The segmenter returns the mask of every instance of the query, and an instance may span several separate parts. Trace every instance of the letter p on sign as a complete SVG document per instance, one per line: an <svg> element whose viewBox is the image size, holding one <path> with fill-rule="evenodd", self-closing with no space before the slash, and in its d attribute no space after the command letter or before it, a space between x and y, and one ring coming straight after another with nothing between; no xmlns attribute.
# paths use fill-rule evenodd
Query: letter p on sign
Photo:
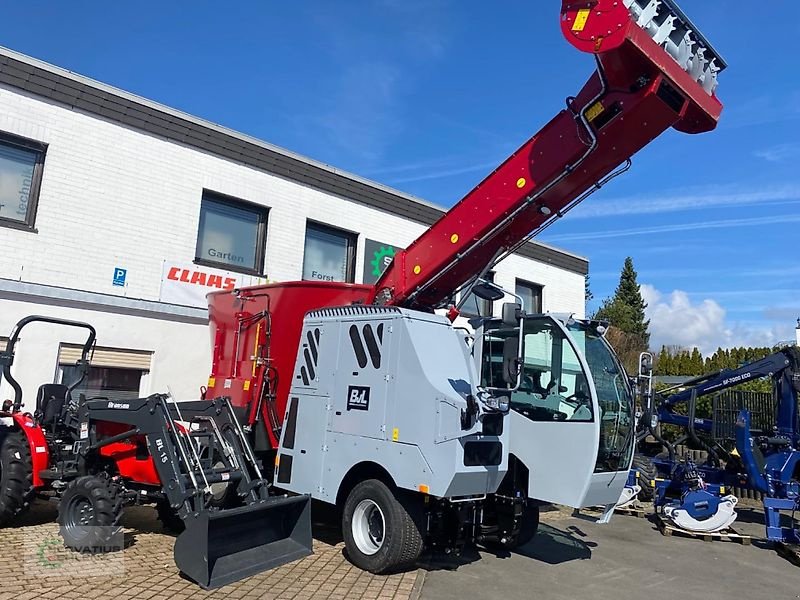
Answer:
<svg viewBox="0 0 800 600"><path fill-rule="evenodd" d="M114 271L113 280L113 286L125 286L126 280L127 270L119 267L115 267Z"/></svg>

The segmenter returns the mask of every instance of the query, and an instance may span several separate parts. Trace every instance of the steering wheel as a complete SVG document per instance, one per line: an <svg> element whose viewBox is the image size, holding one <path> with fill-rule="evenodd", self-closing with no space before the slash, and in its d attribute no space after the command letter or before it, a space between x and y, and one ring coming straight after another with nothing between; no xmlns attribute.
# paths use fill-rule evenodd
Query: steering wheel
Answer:
<svg viewBox="0 0 800 600"><path fill-rule="evenodd" d="M589 404L590 398L583 390L579 390L574 393L563 400L564 402L569 404L573 404L577 407Z"/></svg>

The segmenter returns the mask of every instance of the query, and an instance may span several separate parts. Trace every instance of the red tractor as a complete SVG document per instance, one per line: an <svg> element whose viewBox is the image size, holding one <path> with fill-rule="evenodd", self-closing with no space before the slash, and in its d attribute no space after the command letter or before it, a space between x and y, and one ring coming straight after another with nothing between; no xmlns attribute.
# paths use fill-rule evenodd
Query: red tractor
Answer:
<svg viewBox="0 0 800 600"><path fill-rule="evenodd" d="M272 496L228 398L216 398L209 401L176 402L162 394L124 401L73 394L86 376L96 336L95 330L90 324L42 316L30 316L17 323L0 358L2 374L14 390L14 401L0 412L0 526L20 514L37 495L46 495L58 502L58 521L65 546L87 553L121 548L121 518L125 505L153 503L166 527L181 531L174 548L175 562L182 572L205 588L216 587L311 554L310 502L306 496ZM22 412L23 390L10 371L21 329L34 321L79 328L88 331L77 366L81 376L69 385L47 383L38 388L34 413Z"/></svg>

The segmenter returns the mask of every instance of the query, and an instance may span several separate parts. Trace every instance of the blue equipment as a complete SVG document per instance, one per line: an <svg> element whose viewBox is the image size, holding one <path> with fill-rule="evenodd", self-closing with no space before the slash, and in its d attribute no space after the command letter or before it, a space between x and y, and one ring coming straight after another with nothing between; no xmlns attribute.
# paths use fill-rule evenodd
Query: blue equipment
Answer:
<svg viewBox="0 0 800 600"><path fill-rule="evenodd" d="M798 400L800 396L800 350L790 347L736 369L724 370L690 380L683 391L661 398L654 410L652 396L644 395L645 403L641 420L640 442L649 432L667 451L668 457L657 457L651 460L659 476L652 482L655 508L676 526L690 531L705 532L717 531L729 527L735 519L736 498L725 493L732 487L751 489L764 493L765 526L768 539L788 543L800 543L800 531L794 527L780 527L780 511L800 511L800 426L798 422ZM728 396L736 405L716 406L712 418L696 418L696 399L763 377L771 377L773 384L772 399L758 413L758 427L752 427L756 405L740 396ZM676 459L674 445L661 438L655 426L657 422L681 427L686 433L677 443L688 441L708 452L707 464L696 465L690 460ZM737 416L729 434L737 451L729 453L719 444L709 444L699 436L718 438L725 432L725 413L734 410ZM681 404L687 405L687 414L677 414L674 409ZM725 455L725 466L720 460L720 453Z"/></svg>

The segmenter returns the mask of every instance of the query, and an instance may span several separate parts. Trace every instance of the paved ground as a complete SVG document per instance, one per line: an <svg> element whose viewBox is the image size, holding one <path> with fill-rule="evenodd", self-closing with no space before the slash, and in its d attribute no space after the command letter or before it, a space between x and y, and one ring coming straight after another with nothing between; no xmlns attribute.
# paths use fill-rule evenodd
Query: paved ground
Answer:
<svg viewBox="0 0 800 600"><path fill-rule="evenodd" d="M114 598L118 600L158 600L170 598L211 598L295 600L406 599L419 594L415 587L418 571L386 577L375 576L352 567L343 556L343 545L329 529L315 527L314 555L302 560L211 592L206 592L180 577L172 558L174 538L163 533L152 508L142 506L125 510L125 541L129 546L121 553L113 553L101 558L75 558L75 553L64 550L57 532L54 507L44 503L35 506L16 527L0 529L0 600L65 599Z"/></svg>
<svg viewBox="0 0 800 600"><path fill-rule="evenodd" d="M351 566L342 555L342 544L329 527L315 527L314 556L212 592L205 592L179 576L172 559L173 537L163 533L152 509L146 507L129 509L125 519L127 548L123 552L88 561L62 549L54 522L54 508L40 503L17 527L0 529L0 600L115 598L119 600L183 598L262 598L278 600L355 599L403 599L420 597L431 600L499 598L537 598L559 600L588 597L594 600L616 600L629 597L672 600L676 597L702 597L710 600L736 598L800 599L800 569L780 557L766 544L756 541L751 547L723 541L706 542L678 537L664 538L648 520L626 516L615 516L610 525L599 526L590 517L571 517L567 511L546 512L538 537L519 552L502 555L473 551L458 560L432 560L419 571L387 577L372 576ZM763 529L757 512L740 507L739 531L761 537Z"/></svg>
<svg viewBox="0 0 800 600"><path fill-rule="evenodd" d="M595 600L615 600L640 597L650 600L673 600L677 598L703 598L709 600L737 598L746 599L769 598L800 599L800 569L777 555L774 550L760 541L749 547L723 541L704 542L700 540L662 536L648 520L617 514L609 525L599 525L585 518L575 518L563 513L548 513L536 538L519 552L503 556L473 552L460 561L432 565L425 575L421 598L432 600L456 600L489 598L567 600L586 597ZM740 511L740 517L752 523L736 523L740 532L763 536L763 526L758 523L758 515L746 509Z"/></svg>

